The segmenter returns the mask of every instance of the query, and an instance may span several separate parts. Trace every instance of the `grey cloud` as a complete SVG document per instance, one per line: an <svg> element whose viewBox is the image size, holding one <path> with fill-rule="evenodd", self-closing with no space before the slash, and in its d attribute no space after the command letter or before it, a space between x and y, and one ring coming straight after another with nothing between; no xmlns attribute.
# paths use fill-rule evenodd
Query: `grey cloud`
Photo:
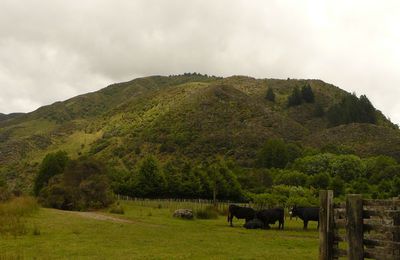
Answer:
<svg viewBox="0 0 400 260"><path fill-rule="evenodd" d="M266 77L287 78L319 78L359 94L367 94L378 108L391 117L394 122L400 122L400 113L396 101L400 95L400 77L396 71L400 64L400 34L398 30L400 4L396 1L323 1L315 0L303 1L285 0L281 1L209 0L186 0L89 1L34 0L30 1L14 0L2 0L0 6L0 112L30 111L42 105L101 88L110 83L127 80L140 76L159 74L173 74L193 71L224 76L235 74L247 75L262 78Z"/></svg>

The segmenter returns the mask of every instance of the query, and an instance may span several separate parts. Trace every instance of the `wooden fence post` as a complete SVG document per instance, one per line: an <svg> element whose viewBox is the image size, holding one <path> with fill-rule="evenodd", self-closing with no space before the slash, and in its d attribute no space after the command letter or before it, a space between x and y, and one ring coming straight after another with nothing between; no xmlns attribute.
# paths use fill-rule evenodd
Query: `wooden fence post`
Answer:
<svg viewBox="0 0 400 260"><path fill-rule="evenodd" d="M400 226L400 213L398 212L396 212L393 216L393 227ZM393 232L393 236L392 238L393 242L400 242L400 232ZM400 257L400 248L399 246L395 246L393 249L393 255L398 257L399 259ZM398 198L394 199L393 200L393 210L398 210L398 208L396 205L396 200L398 200Z"/></svg>
<svg viewBox="0 0 400 260"><path fill-rule="evenodd" d="M348 244L348 259L355 260L360 260L364 259L363 231L363 205L362 196L358 194L347 195L346 202L346 207L347 221L346 225Z"/></svg>
<svg viewBox="0 0 400 260"><path fill-rule="evenodd" d="M321 190L319 194L320 199L319 222L319 239L320 243L319 252L319 260L332 260L334 255L333 248L334 221L333 216L333 190Z"/></svg>

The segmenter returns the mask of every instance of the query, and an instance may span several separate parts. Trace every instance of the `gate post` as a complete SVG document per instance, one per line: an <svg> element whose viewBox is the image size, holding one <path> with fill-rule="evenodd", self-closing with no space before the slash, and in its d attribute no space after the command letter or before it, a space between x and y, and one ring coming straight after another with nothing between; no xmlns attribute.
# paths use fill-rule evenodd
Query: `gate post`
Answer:
<svg viewBox="0 0 400 260"><path fill-rule="evenodd" d="M346 207L347 221L346 226L348 241L348 259L355 260L360 260L364 259L363 231L363 205L362 196L359 194L352 194L347 196L346 201Z"/></svg>
<svg viewBox="0 0 400 260"><path fill-rule="evenodd" d="M333 237L334 233L333 204L333 190L321 190L319 193L320 200L319 221L319 239L320 243L319 252L319 260L332 260L334 257L333 247L334 245Z"/></svg>
<svg viewBox="0 0 400 260"><path fill-rule="evenodd" d="M400 226L400 213L396 211L396 212L393 216L393 226ZM393 232L392 238L393 242L400 242L400 236L399 232ZM399 256L400 254L400 246L395 246L393 250L393 255ZM393 210L397 210L398 209L396 201L398 202L398 197L397 199L393 199Z"/></svg>

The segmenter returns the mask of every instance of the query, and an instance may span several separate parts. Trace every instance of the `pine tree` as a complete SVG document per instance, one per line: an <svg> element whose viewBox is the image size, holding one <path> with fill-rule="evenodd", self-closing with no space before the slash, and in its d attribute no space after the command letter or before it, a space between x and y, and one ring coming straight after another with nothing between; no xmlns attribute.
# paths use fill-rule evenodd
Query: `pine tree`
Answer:
<svg viewBox="0 0 400 260"><path fill-rule="evenodd" d="M305 102L310 103L314 103L315 99L315 97L311 87L309 83L305 85L304 85L301 90L302 98Z"/></svg>
<svg viewBox="0 0 400 260"><path fill-rule="evenodd" d="M272 88L270 87L269 87L266 94L266 99L272 102L275 102L275 93L274 93Z"/></svg>
<svg viewBox="0 0 400 260"><path fill-rule="evenodd" d="M376 110L368 99L365 95L361 95L359 99L354 92L353 94L347 95L341 100L341 102L335 105L328 110L327 115L329 121L331 126L336 126L341 124L358 123L367 123L376 124L377 120L376 115Z"/></svg>
<svg viewBox="0 0 400 260"><path fill-rule="evenodd" d="M298 87L296 86L293 90L291 94L288 98L288 107L300 105L302 104L302 96L300 91Z"/></svg>
<svg viewBox="0 0 400 260"><path fill-rule="evenodd" d="M361 95L359 99L359 103L361 112L362 113L360 117L361 121L364 122L375 124L377 121L376 114L376 110L369 100L365 95Z"/></svg>

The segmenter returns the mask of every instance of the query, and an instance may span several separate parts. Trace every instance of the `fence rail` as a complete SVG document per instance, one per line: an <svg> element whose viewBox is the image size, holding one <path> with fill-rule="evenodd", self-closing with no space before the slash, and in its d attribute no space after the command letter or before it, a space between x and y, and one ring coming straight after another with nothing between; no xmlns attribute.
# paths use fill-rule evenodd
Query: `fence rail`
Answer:
<svg viewBox="0 0 400 260"><path fill-rule="evenodd" d="M400 199L384 200L369 200L363 199L361 195L348 195L346 199L346 203L337 204L333 204L333 191L320 191L320 198L320 259L337 259L340 257L346 257L349 259L362 259L366 258L379 259L393 259L400 260Z"/></svg>

